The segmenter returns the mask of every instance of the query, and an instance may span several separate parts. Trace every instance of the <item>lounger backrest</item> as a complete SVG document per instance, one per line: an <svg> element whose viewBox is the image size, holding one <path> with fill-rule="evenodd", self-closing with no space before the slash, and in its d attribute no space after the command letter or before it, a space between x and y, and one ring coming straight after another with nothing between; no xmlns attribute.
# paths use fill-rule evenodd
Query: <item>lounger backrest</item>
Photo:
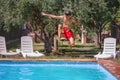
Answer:
<svg viewBox="0 0 120 80"><path fill-rule="evenodd" d="M24 53L32 53L33 51L33 45L32 38L29 36L22 36L21 39L21 51Z"/></svg>
<svg viewBox="0 0 120 80"><path fill-rule="evenodd" d="M5 37L1 36L0 37L0 53L6 53L6 46Z"/></svg>
<svg viewBox="0 0 120 80"><path fill-rule="evenodd" d="M104 48L103 52L107 54L108 52L108 54L112 54L116 52L116 39L114 38L105 38L104 41Z"/></svg>

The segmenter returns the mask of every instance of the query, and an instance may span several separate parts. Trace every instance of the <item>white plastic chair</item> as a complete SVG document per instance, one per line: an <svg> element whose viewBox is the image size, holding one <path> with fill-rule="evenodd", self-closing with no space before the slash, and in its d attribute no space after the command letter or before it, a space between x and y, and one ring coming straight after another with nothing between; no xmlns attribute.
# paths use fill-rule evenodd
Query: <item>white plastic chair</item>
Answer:
<svg viewBox="0 0 120 80"><path fill-rule="evenodd" d="M108 37L110 38L105 38L104 41L104 46L102 54L100 51L97 55L93 56L97 59L100 58L105 59L114 57L113 58L117 57L116 56L116 39L114 38L112 38Z"/></svg>
<svg viewBox="0 0 120 80"><path fill-rule="evenodd" d="M11 51L7 52L6 48L6 44L5 37L1 36L0 37L0 54L3 55L8 56L12 55L16 55L20 53L16 51L16 52Z"/></svg>
<svg viewBox="0 0 120 80"><path fill-rule="evenodd" d="M21 52L24 58L29 57L40 57L45 55L41 53L40 53L37 51L33 52L33 44L32 37L28 36L22 36L21 39Z"/></svg>

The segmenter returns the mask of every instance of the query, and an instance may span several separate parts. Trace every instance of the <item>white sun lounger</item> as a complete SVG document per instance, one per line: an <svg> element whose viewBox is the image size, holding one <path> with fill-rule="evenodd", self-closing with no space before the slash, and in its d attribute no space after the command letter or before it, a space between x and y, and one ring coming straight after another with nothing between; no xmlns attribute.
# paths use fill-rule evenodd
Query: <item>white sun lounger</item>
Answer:
<svg viewBox="0 0 120 80"><path fill-rule="evenodd" d="M114 38L112 38L108 37L110 38L105 38L104 41L104 46L102 54L100 51L97 55L93 56L97 59L100 58L105 59L114 57L113 58L117 57L116 56L116 39Z"/></svg>
<svg viewBox="0 0 120 80"><path fill-rule="evenodd" d="M7 56L20 54L20 53L16 51L16 52L11 51L7 52L6 45L5 37L1 36L0 37L0 54L3 55Z"/></svg>
<svg viewBox="0 0 120 80"><path fill-rule="evenodd" d="M33 44L32 37L28 36L22 36L21 39L21 52L24 58L29 57L40 57L45 55L41 53L40 53L37 51L34 52L33 49Z"/></svg>

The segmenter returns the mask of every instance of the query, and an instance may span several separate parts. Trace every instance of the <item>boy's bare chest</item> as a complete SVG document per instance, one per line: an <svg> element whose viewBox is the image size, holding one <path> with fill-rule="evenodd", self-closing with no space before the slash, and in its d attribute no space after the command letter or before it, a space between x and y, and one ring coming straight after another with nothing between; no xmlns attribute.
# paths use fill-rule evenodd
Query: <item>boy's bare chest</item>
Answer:
<svg viewBox="0 0 120 80"><path fill-rule="evenodd" d="M64 19L64 24L69 25L73 24L72 23L72 19Z"/></svg>

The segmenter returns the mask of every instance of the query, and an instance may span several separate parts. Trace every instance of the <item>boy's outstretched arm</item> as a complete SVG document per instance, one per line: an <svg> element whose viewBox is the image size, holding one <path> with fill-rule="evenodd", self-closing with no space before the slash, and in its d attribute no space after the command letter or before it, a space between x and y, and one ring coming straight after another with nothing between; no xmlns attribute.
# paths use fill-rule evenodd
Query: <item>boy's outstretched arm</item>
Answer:
<svg viewBox="0 0 120 80"><path fill-rule="evenodd" d="M42 12L41 15L46 16L53 18L59 19L63 19L63 16L58 16L51 14L49 14Z"/></svg>

